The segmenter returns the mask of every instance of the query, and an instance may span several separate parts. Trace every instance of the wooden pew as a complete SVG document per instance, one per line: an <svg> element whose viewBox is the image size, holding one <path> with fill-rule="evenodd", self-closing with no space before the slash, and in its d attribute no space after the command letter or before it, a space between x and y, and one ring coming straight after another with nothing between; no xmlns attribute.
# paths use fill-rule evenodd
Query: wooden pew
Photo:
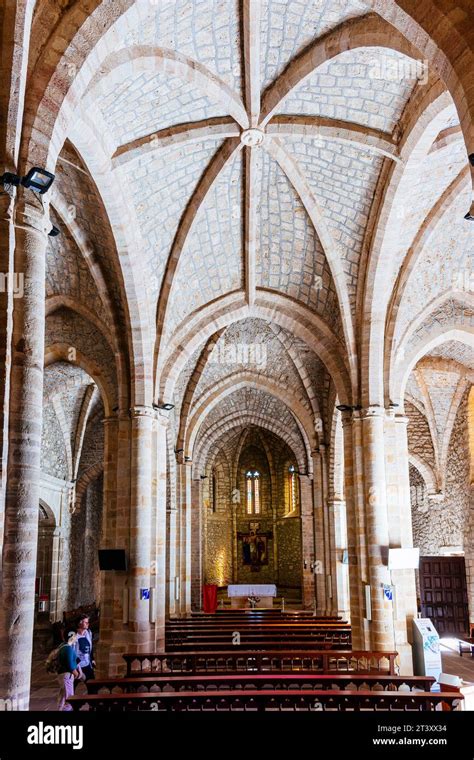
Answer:
<svg viewBox="0 0 474 760"><path fill-rule="evenodd" d="M350 628L349 623L343 623L339 620L330 620L329 622L321 620L280 620L276 619L270 620L261 619L255 620L250 620L247 618L237 618L234 620L201 620L197 621L191 620L173 620L166 623L166 627L172 630L182 631L193 630L222 629L235 627L237 625L248 628L282 628L336 630Z"/></svg>
<svg viewBox="0 0 474 760"><path fill-rule="evenodd" d="M235 610L216 610L216 612L192 612L184 616L169 617L172 622L198 622L201 620L232 620L235 618L241 618L275 620L313 620L331 623L340 623L345 622L342 618L336 615L316 615L309 610L304 610L286 611L271 609L254 610L250 609Z"/></svg>
<svg viewBox="0 0 474 760"><path fill-rule="evenodd" d="M320 645L324 648L330 646L342 648L351 645L351 627L346 624L330 623L320 624L299 622L285 623L264 621L260 622L235 621L222 623L216 620L209 624L197 623L168 623L166 627L166 648L174 650L179 649L222 649L235 644L234 634L239 633L239 645L257 648L264 646L270 649L288 647L285 642L291 641L291 646L295 648L308 648L308 646Z"/></svg>
<svg viewBox="0 0 474 760"><path fill-rule="evenodd" d="M298 639L289 641L281 640L277 640L251 641L247 639L235 646L235 650L259 652L265 652L269 650L275 651L279 650L284 651L289 647L310 652L315 649L319 649L328 651L335 650L339 651L343 649L350 651L351 645L349 641L346 643L339 641L324 641L319 639L315 639L311 641L302 641ZM194 641L174 647L174 651L187 652L207 652L212 651L216 653L225 652L232 646L232 642L227 640L222 642L217 642L207 639L199 643Z"/></svg>
<svg viewBox="0 0 474 760"><path fill-rule="evenodd" d="M323 673L343 672L360 673L396 674L396 666L397 652L385 652L356 650L352 651L338 650L297 650L285 651L281 650L249 651L235 649L219 652L212 651L202 652L127 653L123 655L126 665L127 676L151 673L179 673L194 674L205 673L209 674L220 673L314 672Z"/></svg>
<svg viewBox="0 0 474 760"><path fill-rule="evenodd" d="M305 650L323 649L332 650L351 649L351 642L349 637L328 638L317 636L308 639L294 638L273 639L266 637L246 637L242 636L239 644L235 644L235 649L256 651L281 650L288 650L290 646L296 650ZM170 650L186 652L193 651L210 651L219 652L226 651L233 645L230 637L219 639L206 637L202 639L194 638L186 643L167 642L167 646Z"/></svg>
<svg viewBox="0 0 474 760"><path fill-rule="evenodd" d="M281 691L263 690L228 691L224 690L208 691L169 692L156 694L127 694L85 695L70 697L68 701L75 711L85 708L91 711L117 711L196 712L217 712L221 713L244 712L350 711L429 712L441 707L451 710L457 707L462 698L459 694L439 692L409 692L330 690L289 690Z"/></svg>
<svg viewBox="0 0 474 760"><path fill-rule="evenodd" d="M123 693L135 693L139 690L151 692L160 692L188 690L196 691L205 690L217 691L222 688L227 690L266 689L282 690L287 689L311 689L326 690L331 689L403 691L430 691L436 679L428 676L404 676L373 674L320 674L312 672L304 673L261 673L181 675L154 675L90 680L86 683L88 694L109 693L119 690Z"/></svg>

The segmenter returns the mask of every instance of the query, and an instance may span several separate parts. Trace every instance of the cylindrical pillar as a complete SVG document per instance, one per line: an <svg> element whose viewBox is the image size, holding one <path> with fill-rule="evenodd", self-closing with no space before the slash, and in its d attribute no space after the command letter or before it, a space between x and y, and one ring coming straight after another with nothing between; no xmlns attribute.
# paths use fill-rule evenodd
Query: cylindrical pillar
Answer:
<svg viewBox="0 0 474 760"><path fill-rule="evenodd" d="M156 431L156 440L155 463L156 470L153 485L153 498L155 518L155 555L153 585L154 589L155 646L156 651L163 651L165 644L166 598L166 576L167 520L166 505L167 465L167 431L169 420L165 412L160 412L154 424Z"/></svg>
<svg viewBox="0 0 474 760"><path fill-rule="evenodd" d="M15 275L13 262L15 241L14 218L14 201L10 194L0 190L0 276L4 279L0 283L0 569L2 561L6 479L7 475L8 437L9 387L11 359L12 303L15 295L21 295L21 289L15 294L16 286L20 286L21 282L18 274Z"/></svg>
<svg viewBox="0 0 474 760"><path fill-rule="evenodd" d="M191 584L191 601L193 610L200 611L202 607L202 587L203 583L202 570L202 516L201 505L202 501L201 496L201 479L193 479L191 483Z"/></svg>
<svg viewBox="0 0 474 760"><path fill-rule="evenodd" d="M115 532L117 505L117 477L118 435L119 421L116 416L104 418L104 459L103 492L102 534L101 548L111 549L115 547ZM109 674L110 649L115 628L114 613L114 572L102 572L100 582L100 636L97 657L98 670L105 674Z"/></svg>
<svg viewBox="0 0 474 760"><path fill-rule="evenodd" d="M155 412L151 407L137 406L131 410L131 493L130 516L130 562L128 583L129 589L129 645L137 652L147 651L151 644L151 632L149 606L151 601L142 594L144 589L150 590L151 558L151 507L152 485L152 429Z"/></svg>
<svg viewBox="0 0 474 760"><path fill-rule="evenodd" d="M334 538L336 570L337 610L337 614L345 620L349 618L350 614L349 585L348 565L346 560L347 556L347 535L346 512L345 500L335 499L330 502L330 511L333 515L334 525Z"/></svg>
<svg viewBox="0 0 474 760"><path fill-rule="evenodd" d="M179 499L180 537L180 544L179 548L180 554L179 566L180 588L180 614L188 614L191 610L191 463L187 462L178 465Z"/></svg>
<svg viewBox="0 0 474 760"><path fill-rule="evenodd" d="M313 466L313 492L314 514L314 537L315 555L313 568L316 604L316 614L321 616L326 614L326 595L325 572L326 574L324 548L323 495L321 459L319 450L312 452Z"/></svg>
<svg viewBox="0 0 474 760"><path fill-rule="evenodd" d="M362 587L360 575L358 526L357 512L358 506L355 491L355 466L353 428L353 422L350 414L343 413L342 417L344 450L344 467L346 507L347 541L349 584L350 606L350 618L352 633L352 645L354 649L363 648L364 642L362 628L363 624Z"/></svg>
<svg viewBox="0 0 474 760"><path fill-rule="evenodd" d="M384 432L385 414L384 408L372 406L362 412L362 424L364 460L364 482L367 548L371 597L370 641L372 650L394 651L394 631L392 602L386 599L383 592L383 585L390 586L390 574L387 567L389 540L386 494L385 457Z"/></svg>
<svg viewBox="0 0 474 760"><path fill-rule="evenodd" d="M42 421L45 311L45 257L47 242L47 234L51 227L47 211L40 198L30 191L19 189L14 212L15 236L14 270L22 280L23 296L13 300L13 310L10 391L8 464L5 509L0 647L3 656L1 697L11 699L20 709L28 710L29 700L32 642L34 617L35 583L38 528L39 486Z"/></svg>
<svg viewBox="0 0 474 760"><path fill-rule="evenodd" d="M412 622L417 614L417 607L415 573L414 569L400 569L391 572L392 582L395 588L395 647L400 657L400 670L403 676L413 674L412 639ZM399 532L400 541L398 545L402 548L413 548L412 518L411 509L409 474L408 443L407 432L408 418L403 415L394 415L396 465L397 477L398 514L396 520L400 527ZM390 530L390 539L392 535Z"/></svg>
<svg viewBox="0 0 474 760"><path fill-rule="evenodd" d="M303 562L302 575L302 587L303 607L306 609L314 609L315 605L315 595L314 574L312 568L314 569L314 529L313 506L313 486L312 479L307 475L299 474L300 492L301 520L302 542L302 558Z"/></svg>

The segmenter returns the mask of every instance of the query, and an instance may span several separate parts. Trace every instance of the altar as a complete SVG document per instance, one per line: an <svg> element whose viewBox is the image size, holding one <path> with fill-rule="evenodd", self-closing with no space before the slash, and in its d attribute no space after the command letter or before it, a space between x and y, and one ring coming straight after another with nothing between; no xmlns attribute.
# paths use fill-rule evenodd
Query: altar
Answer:
<svg viewBox="0 0 474 760"><path fill-rule="evenodd" d="M256 606L258 608L269 608L273 607L273 599L277 594L277 589L275 584L232 584L228 586L228 596L231 600L231 608L250 608L248 597L254 597L258 599Z"/></svg>

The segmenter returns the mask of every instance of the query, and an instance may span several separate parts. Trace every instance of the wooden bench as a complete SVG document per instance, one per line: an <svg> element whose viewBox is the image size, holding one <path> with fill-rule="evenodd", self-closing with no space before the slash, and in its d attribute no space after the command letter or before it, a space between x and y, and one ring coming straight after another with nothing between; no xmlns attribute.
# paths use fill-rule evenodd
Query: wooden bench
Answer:
<svg viewBox="0 0 474 760"><path fill-rule="evenodd" d="M236 649L249 650L288 650L290 646L296 650L331 649L351 649L351 642L349 637L335 637L315 636L304 639L300 638L290 638L286 636L281 639L272 639L265 636L259 637L242 635L239 643L234 645ZM233 644L230 635L220 639L209 637L194 637L188 641L177 642L167 640L167 648L176 651L213 651L218 652L228 650Z"/></svg>
<svg viewBox="0 0 474 760"><path fill-rule="evenodd" d="M231 630L236 628L250 630L260 630L264 629L275 630L318 630L322 631L339 630L350 630L350 625L333 622L331 623L297 622L267 621L253 621L238 620L222 622L218 621L213 622L185 623L166 623L166 630L186 631L219 630Z"/></svg>
<svg viewBox="0 0 474 760"><path fill-rule="evenodd" d="M182 673L193 674L206 673L210 674L219 673L309 672L328 673L336 672L396 674L396 666L397 652L328 650L254 651L246 651L233 649L216 653L215 651L197 652L125 653L123 657L126 663L127 676L150 673Z"/></svg>
<svg viewBox="0 0 474 760"><path fill-rule="evenodd" d="M474 659L474 638L466 638L464 639L458 639L459 653L461 657L464 651L470 653Z"/></svg>
<svg viewBox="0 0 474 760"><path fill-rule="evenodd" d="M189 690L194 691L228 689L226 690L267 689L283 690L288 689L313 689L324 690L333 689L403 691L430 691L436 680L431 676L403 676L372 674L320 674L312 672L304 673L272 673L213 674L187 675L162 674L121 678L112 678L91 680L86 683L88 694L109 693L119 690L123 693L148 692L155 690L159 692Z"/></svg>
<svg viewBox="0 0 474 760"><path fill-rule="evenodd" d="M329 645L340 648L350 646L351 640L351 628L347 625L335 624L293 623L289 624L274 622L264 622L260 623L236 621L231 623L222 623L217 621L211 624L187 624L183 625L174 623L166 625L166 649L221 649L235 644L235 633L239 635L239 646L274 649L282 647L288 649L289 639L293 648L306 648L310 646L320 645L324 648Z"/></svg>
<svg viewBox="0 0 474 760"><path fill-rule="evenodd" d="M258 712L341 711L430 712L438 708L452 710L458 706L462 698L458 694L439 692L411 692L407 693L382 691L296 690L275 691L262 689L237 692L224 690L199 692L193 691L185 692L150 694L127 694L85 695L70 697L68 701L75 711L85 708L93 712L104 711L207 712Z"/></svg>
<svg viewBox="0 0 474 760"><path fill-rule="evenodd" d="M198 616L174 617L168 618L168 622L178 624L198 624L202 622L210 624L217 623L232 622L235 620L241 620L249 622L280 622L290 624L300 622L323 624L337 624L342 625L347 624L347 621L337 618L315 617L311 615L302 615L298 614L284 615L265 614L258 611L249 610L241 613L237 612L227 615L217 614L203 614Z"/></svg>

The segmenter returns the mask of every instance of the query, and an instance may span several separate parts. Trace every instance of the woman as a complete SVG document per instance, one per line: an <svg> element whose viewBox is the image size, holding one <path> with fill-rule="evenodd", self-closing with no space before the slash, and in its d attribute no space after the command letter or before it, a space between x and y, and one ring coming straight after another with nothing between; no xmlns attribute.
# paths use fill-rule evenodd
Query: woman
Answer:
<svg viewBox="0 0 474 760"><path fill-rule="evenodd" d="M77 620L76 630L77 634L77 638L75 648L78 659L78 666L84 677L84 681L94 679L94 673L95 663L92 652L93 644L93 638L89 626L90 623L88 615L81 615Z"/></svg>
<svg viewBox="0 0 474 760"><path fill-rule="evenodd" d="M59 647L58 656L59 661L58 678L58 682L60 687L58 701L58 711L72 711L72 706L65 701L74 694L74 680L79 677L79 671L77 667L77 657L75 649L77 638L77 634L73 631L68 634L68 640Z"/></svg>

